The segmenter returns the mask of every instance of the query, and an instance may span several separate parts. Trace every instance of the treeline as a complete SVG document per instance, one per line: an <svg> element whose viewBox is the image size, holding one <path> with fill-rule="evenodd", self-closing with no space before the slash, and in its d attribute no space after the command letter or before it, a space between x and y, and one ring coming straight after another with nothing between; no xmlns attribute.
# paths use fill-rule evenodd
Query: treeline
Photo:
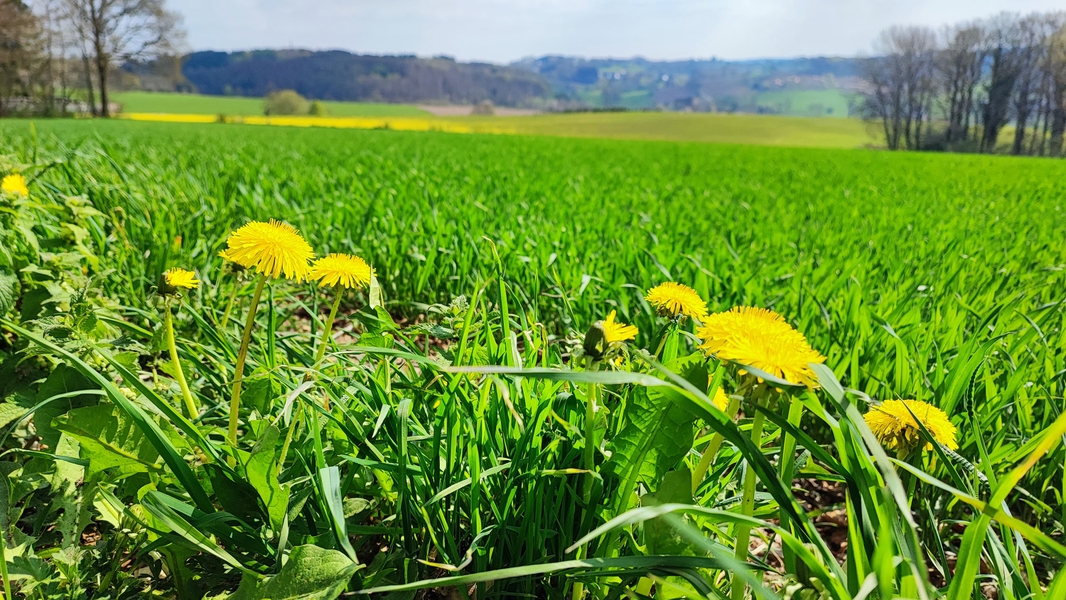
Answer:
<svg viewBox="0 0 1066 600"><path fill-rule="evenodd" d="M150 60L173 54L179 49L184 36L178 16L166 8L165 0L40 0L33 2L18 0L0 0L0 117L15 114L49 115L84 112L107 117L113 112L110 97L117 66L136 60Z"/></svg>
<svg viewBox="0 0 1066 600"><path fill-rule="evenodd" d="M866 116L881 125L889 149L970 151L992 153L1006 150L1015 155L1062 156L1066 126L1066 12L1023 14L1003 13L989 19L946 26L939 31L919 26L894 26L882 32L874 48L879 56L865 63L865 76L871 84L865 102Z"/></svg>
<svg viewBox="0 0 1066 600"><path fill-rule="evenodd" d="M321 100L409 103L421 102L456 104L475 104L486 101L500 106L539 107L551 98L551 87L542 77L518 68L478 63L462 63L443 57L424 59L411 56L378 56L358 55L342 51L261 50L248 52L196 52L185 57L182 72L189 83L202 94L262 97L279 90L291 89L306 97Z"/></svg>

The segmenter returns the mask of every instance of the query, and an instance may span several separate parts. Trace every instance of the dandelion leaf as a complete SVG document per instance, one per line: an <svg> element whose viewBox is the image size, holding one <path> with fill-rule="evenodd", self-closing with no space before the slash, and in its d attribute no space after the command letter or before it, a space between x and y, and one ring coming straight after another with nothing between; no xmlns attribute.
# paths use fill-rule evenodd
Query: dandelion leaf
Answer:
<svg viewBox="0 0 1066 600"><path fill-rule="evenodd" d="M280 437L280 431L276 426L270 425L265 428L251 452L246 463L246 472L249 483L254 487L266 509L274 531L281 531L289 500L289 492L279 484L278 475L277 457L278 441Z"/></svg>
<svg viewBox="0 0 1066 600"><path fill-rule="evenodd" d="M79 442L81 458L88 460L89 464L85 475L87 480L92 480L106 470L110 480L118 479L137 473L162 470L157 466L159 454L134 422L111 404L101 404L95 406L76 408L55 419L56 428Z"/></svg>
<svg viewBox="0 0 1066 600"><path fill-rule="evenodd" d="M642 482L652 490L657 490L667 471L671 470L692 447L694 436L693 430L696 416L689 408L682 394L672 387L639 388L626 410L622 430L610 443L611 458L606 465L606 472L626 484ZM666 367L684 378L700 390L705 390L708 382L708 372L704 359L697 354L668 362Z"/></svg>
<svg viewBox="0 0 1066 600"><path fill-rule="evenodd" d="M688 468L683 467L677 470L666 473L656 492L647 494L641 498L641 506L655 506L674 503L685 504L692 504L692 475ZM690 549L688 544L677 530L662 518L657 518L645 522L645 537L649 554L660 555L695 555Z"/></svg>
<svg viewBox="0 0 1066 600"><path fill-rule="evenodd" d="M15 306L19 288L19 282L17 276L13 273L8 273L0 272L0 316L4 315Z"/></svg>
<svg viewBox="0 0 1066 600"><path fill-rule="evenodd" d="M264 581L257 581L250 577L245 577L236 592L229 596L228 600L334 600L344 591L355 572L361 567L340 552L304 544L293 549L287 561L278 574Z"/></svg>

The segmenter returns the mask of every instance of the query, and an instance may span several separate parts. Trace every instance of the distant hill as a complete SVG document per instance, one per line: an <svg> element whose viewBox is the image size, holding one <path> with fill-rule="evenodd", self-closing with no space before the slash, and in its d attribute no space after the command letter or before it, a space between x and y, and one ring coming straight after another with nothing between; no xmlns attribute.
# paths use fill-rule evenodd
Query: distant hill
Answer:
<svg viewBox="0 0 1066 600"><path fill-rule="evenodd" d="M279 89L293 89L310 99L385 103L469 105L488 100L499 106L555 110L597 108L653 109L704 112L738 112L808 116L846 117L857 112L859 93L864 89L859 58L811 58L734 61L707 60L651 61L644 59L589 59L556 55L525 59L508 65L458 62L448 57L381 56L359 55L342 51L258 50L243 52L195 52L182 58L179 69L173 60L149 64L126 64L118 81L125 90L198 92L203 95L261 97Z"/></svg>
<svg viewBox="0 0 1066 600"><path fill-rule="evenodd" d="M512 66L541 76L551 84L555 94L591 107L660 108L669 110L774 113L802 116L829 116L846 117L854 107L855 95L865 87L860 74L860 59L826 57L737 61L706 60L652 61L640 58L626 59L589 59L561 56L545 56L517 61Z"/></svg>
<svg viewBox="0 0 1066 600"><path fill-rule="evenodd" d="M193 53L183 57L181 71L184 81L160 84L157 65L127 65L124 69L131 77L122 78L128 89L150 89L154 91L194 91L202 94L261 97L279 89L292 89L309 98L321 100L402 103L472 104L488 100L499 106L520 107L543 107L550 99L551 87L543 78L527 70L492 64L460 63L448 57L420 58L409 56L377 56L357 55L342 51L259 50L233 53L206 51Z"/></svg>

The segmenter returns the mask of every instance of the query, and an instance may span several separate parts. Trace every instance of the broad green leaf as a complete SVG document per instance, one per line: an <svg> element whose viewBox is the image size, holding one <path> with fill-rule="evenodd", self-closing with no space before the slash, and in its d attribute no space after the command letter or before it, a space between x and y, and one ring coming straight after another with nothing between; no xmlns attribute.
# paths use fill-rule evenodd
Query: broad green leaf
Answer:
<svg viewBox="0 0 1066 600"><path fill-rule="evenodd" d="M5 314L14 307L18 296L19 282L17 277L14 273L6 272L0 272L0 316Z"/></svg>
<svg viewBox="0 0 1066 600"><path fill-rule="evenodd" d="M624 425L620 433L611 440L608 447L612 455L605 468L607 474L622 481L621 493L629 495L637 482L641 481L651 489L657 489L666 472L675 466L692 447L696 416L688 407L681 393L673 387L660 386L637 390L624 416ZM705 390L708 382L708 372L704 359L697 354L674 360L667 367L701 390Z"/></svg>
<svg viewBox="0 0 1066 600"><path fill-rule="evenodd" d="M666 473L656 492L641 497L641 506L657 506L665 504L692 504L691 484L692 476L688 468L684 468ZM654 519L645 523L645 541L648 553L656 555L695 555L690 546L675 528L659 519Z"/></svg>
<svg viewBox="0 0 1066 600"><path fill-rule="evenodd" d="M159 454L132 420L110 403L75 409L55 419L57 429L77 440L81 446L80 456L90 462L85 475L87 480L92 480L106 470L109 480L120 479L136 473L147 472L159 473L163 470L158 464Z"/></svg>
<svg viewBox="0 0 1066 600"><path fill-rule="evenodd" d="M286 514L289 498L289 490L280 486L278 478L277 451L280 432L277 427L270 425L260 435L259 439L253 448L245 464L248 481L257 492L267 511L274 531L280 531Z"/></svg>
<svg viewBox="0 0 1066 600"><path fill-rule="evenodd" d="M340 552L311 545L305 545L294 548L278 575L260 582L250 576L244 578L236 592L229 596L228 600L332 600L338 597L346 588L352 577L361 567Z"/></svg>
<svg viewBox="0 0 1066 600"><path fill-rule="evenodd" d="M68 395L81 390L87 391L97 389L83 374L68 365L58 365L38 390L37 402L41 403L57 395L66 395L63 399L48 403L38 408L33 418L33 423L44 444L51 448L55 448L61 433L53 426L54 419L72 409L97 404L100 400L99 396L93 394L77 395Z"/></svg>

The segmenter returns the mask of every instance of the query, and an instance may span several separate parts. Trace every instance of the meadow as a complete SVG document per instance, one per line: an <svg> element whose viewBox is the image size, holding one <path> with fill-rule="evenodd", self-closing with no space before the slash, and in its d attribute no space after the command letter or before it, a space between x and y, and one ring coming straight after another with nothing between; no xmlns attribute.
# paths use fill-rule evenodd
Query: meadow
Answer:
<svg viewBox="0 0 1066 600"><path fill-rule="evenodd" d="M369 594L403 597L690 598L1066 598L1063 559L1066 312L1063 307L1066 162L1000 157L553 137L120 121L0 121L0 177L18 171L28 185L0 193L0 425L5 430L2 490L5 585L16 597L323 598ZM353 270L352 290L329 278L305 281L307 256L295 234L268 219L294 225L317 255L356 254L374 268ZM668 281L690 286L676 306L649 291ZM275 269L253 254L264 241L289 271ZM769 308L783 318L729 310L739 306Z"/></svg>
<svg viewBox="0 0 1066 600"><path fill-rule="evenodd" d="M401 117L226 117L226 123L316 128L363 129L390 129L402 131L436 131L452 133L478 133L500 135L531 135L606 139L699 142L821 148L846 148L877 147L879 138L874 128L857 120L730 114L644 113L577 113L573 114L546 114L529 116ZM214 114L128 113L121 116L129 120L180 123L210 123L219 120Z"/></svg>
<svg viewBox="0 0 1066 600"><path fill-rule="evenodd" d="M263 99L231 96L211 96L195 94L127 91L113 94L113 101L120 104L124 112L135 113L154 113L243 116L262 116L264 110ZM340 117L382 117L427 116L428 113L413 106L397 104L359 102L322 101L330 115Z"/></svg>

